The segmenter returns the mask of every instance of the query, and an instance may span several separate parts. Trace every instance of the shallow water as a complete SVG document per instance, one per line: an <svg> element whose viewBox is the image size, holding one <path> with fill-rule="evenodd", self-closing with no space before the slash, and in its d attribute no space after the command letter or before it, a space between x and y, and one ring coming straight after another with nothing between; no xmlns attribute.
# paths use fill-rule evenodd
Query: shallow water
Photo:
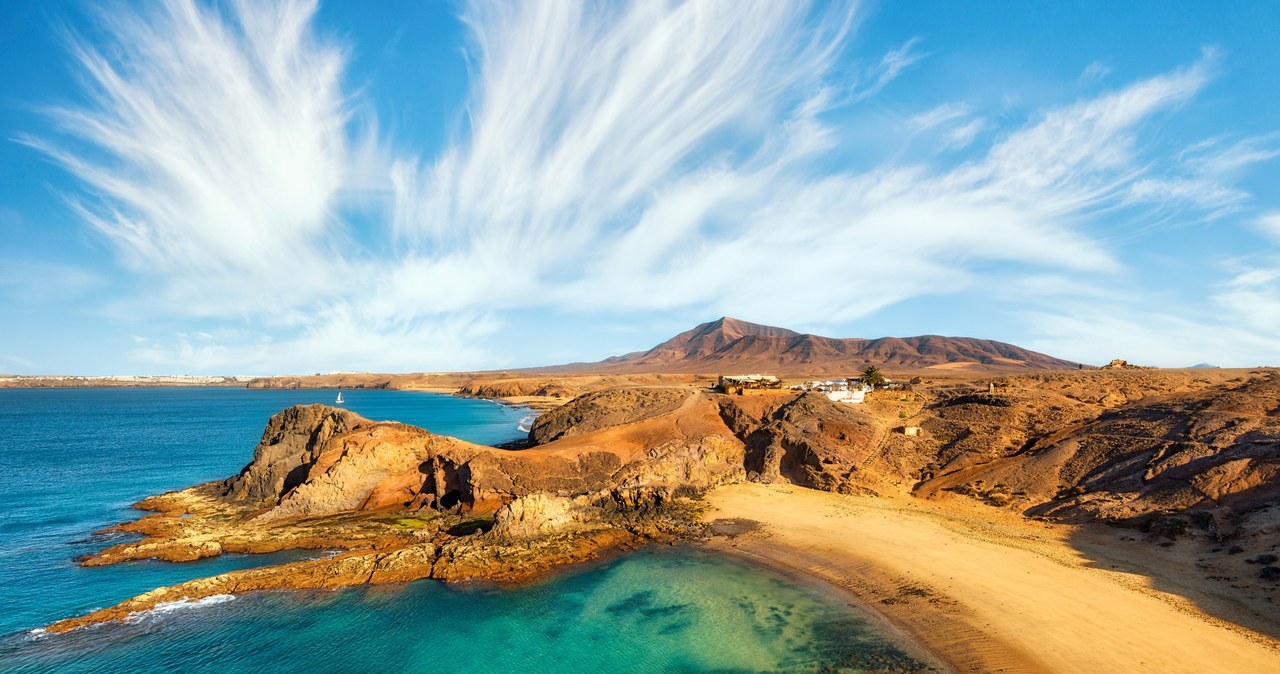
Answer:
<svg viewBox="0 0 1280 674"><path fill-rule="evenodd" d="M248 460L268 416L291 404L332 401L333 392L194 388L0 391L0 489L7 511L0 523L0 587L5 597L0 634L0 671L133 672L172 671L528 671L535 672L806 671L831 667L849 671L911 662L842 602L742 562L686 548L647 550L610 563L581 568L520 588L448 587L432 582L325 592L258 593L174 606L139 616L129 624L93 627L64 635L32 635L32 628L113 603L155 587L233 569L311 555L229 556L182 565L148 561L85 570L71 560L114 542L92 532L137 515L128 505L148 495L234 474ZM344 391L347 407L375 419L391 418L479 442L494 443L515 439L523 411L480 401L414 392Z"/></svg>

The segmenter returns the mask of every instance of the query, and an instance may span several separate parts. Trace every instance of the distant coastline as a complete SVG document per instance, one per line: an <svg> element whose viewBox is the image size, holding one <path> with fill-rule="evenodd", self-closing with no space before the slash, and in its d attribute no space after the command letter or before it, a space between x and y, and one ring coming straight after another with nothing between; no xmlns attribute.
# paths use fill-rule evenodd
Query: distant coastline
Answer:
<svg viewBox="0 0 1280 674"><path fill-rule="evenodd" d="M182 375L113 375L97 376L75 375L0 375L0 388L104 388L127 387L172 386L244 386L255 378L250 376Z"/></svg>

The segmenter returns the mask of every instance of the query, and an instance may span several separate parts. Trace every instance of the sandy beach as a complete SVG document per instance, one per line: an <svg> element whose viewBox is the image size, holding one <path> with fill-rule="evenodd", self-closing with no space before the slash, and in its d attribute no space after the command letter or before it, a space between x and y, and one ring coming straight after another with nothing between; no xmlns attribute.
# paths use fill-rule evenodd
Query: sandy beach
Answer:
<svg viewBox="0 0 1280 674"><path fill-rule="evenodd" d="M1184 598L1158 590L1151 578L1101 568L1066 542L1073 529L1030 522L992 508L946 508L930 503L834 494L786 485L739 484L718 488L709 495L708 520L741 520L722 529L731 535L714 537L711 545L771 567L816 578L844 590L912 641L960 672L1280 672L1280 641L1205 614Z"/></svg>

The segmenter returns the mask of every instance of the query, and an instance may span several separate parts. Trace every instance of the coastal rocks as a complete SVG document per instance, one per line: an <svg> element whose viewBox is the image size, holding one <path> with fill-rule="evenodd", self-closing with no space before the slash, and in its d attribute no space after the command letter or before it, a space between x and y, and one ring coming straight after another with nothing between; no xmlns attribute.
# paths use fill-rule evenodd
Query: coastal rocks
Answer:
<svg viewBox="0 0 1280 674"><path fill-rule="evenodd" d="M418 579L513 579L532 575L557 565L588 559L612 546L629 545L690 526L692 513L673 504L723 482L742 479L743 446L719 422L713 404L701 397L684 406L680 415L668 414L577 435L538 449L510 451L480 446L394 422L374 422L345 410L318 405L292 407L271 418L250 462L236 477L146 499L137 506L156 513L115 529L144 535L143 540L116 545L81 561L86 567L147 558L186 562L227 552L269 552L290 549L329 550L321 559L218 576L153 592L98 614L88 621L109 620L163 602L258 589L319 588Z"/></svg>
<svg viewBox="0 0 1280 674"><path fill-rule="evenodd" d="M677 388L613 388L584 395L564 406L538 416L530 432L530 438L536 446L546 444L566 436L583 434L602 429L634 422L672 412L696 393L692 390Z"/></svg>
<svg viewBox="0 0 1280 674"><path fill-rule="evenodd" d="M371 421L342 409L315 405L290 408L271 418L249 465L236 477L146 499L138 506L156 513L116 528L145 538L114 546L81 562L89 566L150 557L180 562L230 552L258 553L290 549L324 550L322 558L193 582L101 615L146 609L148 602L270 588L327 587L418 579L517 579L619 547L695 534L696 496L716 486L748 479L789 483L833 492L896 493L944 499L962 495L1034 515L1077 521L1100 520L1130 524L1165 538L1199 527L1254 552L1269 551L1280 526L1258 514L1280 497L1280 374L1264 371L1211 377L1145 370L1095 370L1031 376L874 397L862 406L837 404L818 394L783 391L731 397L677 385L666 389L630 387L583 396L544 416L535 433L543 444L515 451L476 445L403 424ZM921 428L912 438L892 429Z"/></svg>
<svg viewBox="0 0 1280 674"><path fill-rule="evenodd" d="M261 509L256 517L265 521L397 508L492 514L517 498L538 493L569 497L601 493L619 487L655 486L696 492L743 477L741 443L717 421L713 404L686 389L622 389L569 404L559 419L585 419L555 432L576 442L562 442L530 450L510 451L475 445L410 426L387 422L374 423L347 411L319 405L293 407L272 418L250 464L240 474L222 483L221 496L228 502ZM600 412L603 399L620 406L616 412ZM687 403L687 414L670 414ZM639 408L622 408L634 401Z"/></svg>
<svg viewBox="0 0 1280 674"><path fill-rule="evenodd" d="M287 376L261 377L250 379L244 386L248 389L354 389L381 389L397 388L392 381L399 378L389 375L353 374L337 374L287 377Z"/></svg>
<svg viewBox="0 0 1280 674"><path fill-rule="evenodd" d="M748 409L747 402L723 395L719 401L721 417L746 446L744 468L754 479L765 483L783 481L817 489L847 493L855 491L859 467L870 457L883 433L866 413L851 406L835 403L818 393L806 393L770 408Z"/></svg>
<svg viewBox="0 0 1280 674"><path fill-rule="evenodd" d="M319 405L306 405L288 408L270 419L250 463L238 475L224 481L224 496L235 501L275 502L304 481L317 460L322 449L332 437L348 432L358 425L358 416L345 410Z"/></svg>
<svg viewBox="0 0 1280 674"><path fill-rule="evenodd" d="M1144 404L1135 404L1103 415L1059 441L1048 444L1039 454L1061 455L1061 466L1055 475L1067 488L1080 487L1078 494L1037 509L1038 514L1124 520L1145 517L1173 509L1210 511L1219 517L1232 517L1273 504L1280 495L1280 422L1275 411L1280 409L1280 376L1272 374L1209 392L1171 396Z"/></svg>
<svg viewBox="0 0 1280 674"><path fill-rule="evenodd" d="M568 498L536 493L518 498L499 509L495 516L495 523L492 531L496 536L518 538L530 538L555 532L584 521L587 517L583 512L583 508Z"/></svg>

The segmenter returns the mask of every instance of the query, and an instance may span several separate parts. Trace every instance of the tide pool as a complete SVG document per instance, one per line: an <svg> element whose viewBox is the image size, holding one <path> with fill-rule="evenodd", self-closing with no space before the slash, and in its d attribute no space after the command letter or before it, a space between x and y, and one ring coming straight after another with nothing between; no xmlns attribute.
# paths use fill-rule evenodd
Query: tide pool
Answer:
<svg viewBox="0 0 1280 674"><path fill-rule="evenodd" d="M268 417L291 404L333 401L334 391L253 391L225 388L119 389L0 390L0 493L7 509L0 523L0 580L5 606L0 622L0 671L41 672L329 672L543 671L547 672L850 671L889 667L906 669L915 665L844 603L742 562L688 548L648 550L608 563L579 568L522 587L446 586L431 581L329 592L256 593L143 614L130 623L99 626L61 635L33 635L33 628L119 601L152 588L228 570L293 559L315 553L223 557L187 564L144 562L85 569L72 560L115 542L92 532L139 515L128 506L145 496L235 474L249 459ZM374 419L394 419L488 445L516 439L523 411L483 401L416 392L344 390L345 407Z"/></svg>

